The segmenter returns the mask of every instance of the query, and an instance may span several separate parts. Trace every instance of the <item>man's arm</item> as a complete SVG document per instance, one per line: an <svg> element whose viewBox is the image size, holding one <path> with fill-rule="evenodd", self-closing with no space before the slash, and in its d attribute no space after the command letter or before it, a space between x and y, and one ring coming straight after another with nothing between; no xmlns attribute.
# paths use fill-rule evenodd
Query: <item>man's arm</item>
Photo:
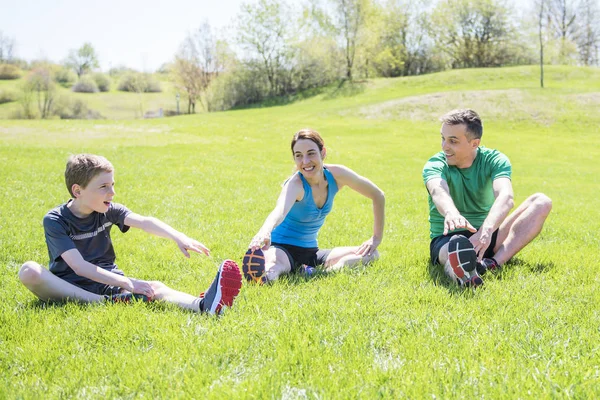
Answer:
<svg viewBox="0 0 600 400"><path fill-rule="evenodd" d="M154 292L150 284L144 281L134 279L119 275L105 270L84 260L80 252L76 249L72 249L60 254L63 259L76 274L94 281L108 285L119 287L133 293L143 294L150 298L154 297Z"/></svg>
<svg viewBox="0 0 600 400"><path fill-rule="evenodd" d="M470 238L478 255L480 260L490 244L493 233L498 228L507 216L514 205L512 184L509 178L504 177L493 180L493 188L495 200L486 218L477 233Z"/></svg>
<svg viewBox="0 0 600 400"><path fill-rule="evenodd" d="M456 207L451 197L449 188L447 182L441 178L433 178L426 182L426 186L439 213L445 218L444 223L444 229L443 234L445 235L452 230L463 228L473 232L477 231L466 218L462 216Z"/></svg>
<svg viewBox="0 0 600 400"><path fill-rule="evenodd" d="M167 238L173 240L177 244L181 251L186 257L190 257L188 250L209 255L210 251L200 242L189 237L156 218L152 217L147 217L131 212L125 217L124 221L125 225L141 229L146 232L157 236Z"/></svg>

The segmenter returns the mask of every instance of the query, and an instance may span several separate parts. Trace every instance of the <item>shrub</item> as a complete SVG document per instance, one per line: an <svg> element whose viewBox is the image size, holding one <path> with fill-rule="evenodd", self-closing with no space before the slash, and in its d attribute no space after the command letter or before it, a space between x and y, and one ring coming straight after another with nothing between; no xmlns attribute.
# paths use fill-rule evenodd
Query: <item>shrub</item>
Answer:
<svg viewBox="0 0 600 400"><path fill-rule="evenodd" d="M161 92L162 90L159 82L154 79L150 74L134 73L126 73L121 79L118 86L118 90L122 91L133 92Z"/></svg>
<svg viewBox="0 0 600 400"><path fill-rule="evenodd" d="M73 86L72 90L75 92L86 93L94 93L99 91L98 87L96 83L92 77L85 75L80 78L80 80Z"/></svg>
<svg viewBox="0 0 600 400"><path fill-rule="evenodd" d="M67 97L62 96L57 102L55 109L55 115L57 115L62 119L102 119L103 117L97 112L93 110L89 109L86 102L80 99L74 99Z"/></svg>
<svg viewBox="0 0 600 400"><path fill-rule="evenodd" d="M2 104L16 101L18 98L17 93L13 91L7 90L3 90L1 91L0 92L0 104Z"/></svg>
<svg viewBox="0 0 600 400"><path fill-rule="evenodd" d="M20 70L17 66L10 64L0 64L0 79L4 80L8 80L17 79L21 77L21 73Z"/></svg>
<svg viewBox="0 0 600 400"><path fill-rule="evenodd" d="M93 73L93 78L97 85L99 90L102 92L107 92L110 90L111 82L110 78L107 76L103 74L99 73L95 73L94 75Z"/></svg>
<svg viewBox="0 0 600 400"><path fill-rule="evenodd" d="M57 83L64 87L71 87L76 82L77 78L76 74L70 69L66 68L62 68L55 72L54 78Z"/></svg>

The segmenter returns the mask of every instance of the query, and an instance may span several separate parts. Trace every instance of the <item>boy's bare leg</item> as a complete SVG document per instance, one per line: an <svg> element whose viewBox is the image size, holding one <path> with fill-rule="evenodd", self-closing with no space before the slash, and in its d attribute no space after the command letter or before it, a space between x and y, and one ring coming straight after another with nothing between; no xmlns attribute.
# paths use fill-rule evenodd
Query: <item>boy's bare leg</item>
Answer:
<svg viewBox="0 0 600 400"><path fill-rule="evenodd" d="M24 285L42 301L62 301L68 299L86 303L101 302L106 299L102 296L89 292L69 283L66 281L57 277L48 270L37 263L32 261L24 263L19 272L19 278Z"/></svg>
<svg viewBox="0 0 600 400"><path fill-rule="evenodd" d="M376 250L369 255L361 256L356 254L359 248L358 246L352 246L350 247L337 247L332 249L325 263L325 268L327 272L339 270L344 267L351 267L360 264L366 265L367 264L378 259L379 255L378 251Z"/></svg>
<svg viewBox="0 0 600 400"><path fill-rule="evenodd" d="M500 266L505 263L519 251L533 240L540 232L546 219L552 208L552 202L550 198L540 192L529 197L510 215L506 219L500 226L497 239L494 257Z"/></svg>
<svg viewBox="0 0 600 400"><path fill-rule="evenodd" d="M153 300L160 300L172 303L184 309L192 310L197 312L200 311L200 303L202 299L199 297L175 290L158 281L149 282L153 289L155 294Z"/></svg>
<svg viewBox="0 0 600 400"><path fill-rule="evenodd" d="M271 246L267 250L263 250L265 257L265 270L267 281L273 281L278 279L281 275L286 274L291 272L292 268L288 257L284 250Z"/></svg>

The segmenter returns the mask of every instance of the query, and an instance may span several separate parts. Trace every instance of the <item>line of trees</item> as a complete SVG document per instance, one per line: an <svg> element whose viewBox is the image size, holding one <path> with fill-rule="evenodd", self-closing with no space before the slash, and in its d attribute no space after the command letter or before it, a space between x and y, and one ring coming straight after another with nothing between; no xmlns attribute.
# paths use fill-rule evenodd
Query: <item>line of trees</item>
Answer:
<svg viewBox="0 0 600 400"><path fill-rule="evenodd" d="M541 63L565 64L598 65L600 48L600 12L597 0L534 0L521 18L506 0L307 0L302 4L281 0L260 0L243 5L235 23L236 35L217 37L207 22L185 40L171 67L171 72L178 87L188 101L188 113L194 113L198 101L206 111L219 110L262 101L269 98L293 95L301 91L330 84L376 77L391 77L415 75L455 68L492 67Z"/></svg>

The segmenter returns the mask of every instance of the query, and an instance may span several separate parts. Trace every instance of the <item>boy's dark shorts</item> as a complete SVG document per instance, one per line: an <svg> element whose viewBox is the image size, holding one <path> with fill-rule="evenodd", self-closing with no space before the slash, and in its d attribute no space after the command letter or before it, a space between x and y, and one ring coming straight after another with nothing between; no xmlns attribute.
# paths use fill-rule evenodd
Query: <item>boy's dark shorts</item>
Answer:
<svg viewBox="0 0 600 400"><path fill-rule="evenodd" d="M287 244L277 243L271 243L271 246L278 248L284 251L288 257L289 260L292 267L292 271L296 271L301 265L305 264L312 267L315 267L319 265L323 265L331 252L331 249L319 250L319 248L306 248Z"/></svg>
<svg viewBox="0 0 600 400"><path fill-rule="evenodd" d="M440 250L444 245L448 243L451 237L457 235L462 235L468 238L472 236L474 233L467 231L457 231L449 234L445 236L443 235L438 236L432 239L430 243L430 257L432 264L436 265L439 261L438 258ZM491 242L483 256L485 258L492 258L494 255L494 246L495 248L498 233L498 229L492 234Z"/></svg>
<svg viewBox="0 0 600 400"><path fill-rule="evenodd" d="M73 273L58 277L82 289L95 294L111 296L125 291L122 288L105 284L91 280ZM124 276L124 273L115 264L110 266L99 266L103 269L119 275Z"/></svg>

